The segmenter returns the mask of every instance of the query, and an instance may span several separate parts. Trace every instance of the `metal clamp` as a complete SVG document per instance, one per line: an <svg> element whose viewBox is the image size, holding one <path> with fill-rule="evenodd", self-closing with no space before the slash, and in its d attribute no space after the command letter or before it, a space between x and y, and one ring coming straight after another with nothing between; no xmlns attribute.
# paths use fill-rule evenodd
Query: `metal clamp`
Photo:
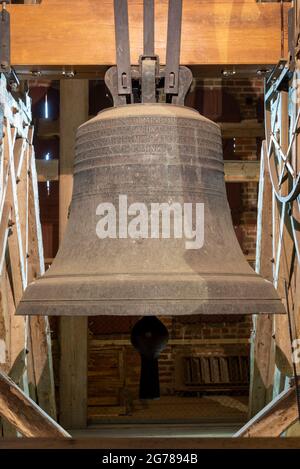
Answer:
<svg viewBox="0 0 300 469"><path fill-rule="evenodd" d="M154 0L144 0L143 11L144 32L143 37L143 53L139 58L139 67L131 66L130 61L129 29L128 20L128 7L127 0L114 0L115 29L116 45L116 66L107 70L105 77L105 82L112 95L115 107L136 102L149 103L157 103L158 90L163 87L166 102L184 106L184 100L192 81L192 72L187 68L179 65L180 55L181 22L182 14L182 0L169 0L167 45L166 50L166 66L160 66L159 57L155 54L154 39ZM132 79L135 85L133 90Z"/></svg>

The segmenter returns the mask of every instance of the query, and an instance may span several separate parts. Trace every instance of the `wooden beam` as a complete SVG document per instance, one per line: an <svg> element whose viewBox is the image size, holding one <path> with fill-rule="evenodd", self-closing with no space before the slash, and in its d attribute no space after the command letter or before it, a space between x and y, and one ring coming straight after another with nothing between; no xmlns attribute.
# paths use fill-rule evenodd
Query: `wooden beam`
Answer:
<svg viewBox="0 0 300 469"><path fill-rule="evenodd" d="M249 417L253 417L272 400L273 384L273 379L275 368L275 341L273 336L274 332L274 322L273 315L262 314L253 316L253 325L251 355L251 371L250 386L249 409ZM272 186L268 172L267 149L265 140L262 144L258 204L257 234L256 253L256 272L272 282L273 279L272 246Z"/></svg>
<svg viewBox="0 0 300 469"><path fill-rule="evenodd" d="M278 437L298 420L298 411L296 397L295 387L291 388L282 392L263 409L234 435L236 437Z"/></svg>
<svg viewBox="0 0 300 469"><path fill-rule="evenodd" d="M92 9L89 2L62 0L44 0L40 5L13 5L7 6L11 13L11 49L12 65L29 66L36 69L43 66L65 66L76 67L77 65L96 66L115 64L115 49L113 0L94 1ZM279 2L269 3L258 3L254 0L248 2L231 0L224 2L203 2L199 5L199 0L186 0L183 5L182 43L181 48L181 63L189 65L194 64L276 64L281 56L281 7ZM129 14L131 49L131 61L136 64L142 51L142 0L129 0ZM155 47L162 64L165 60L166 24L167 18L167 0L156 2L156 39ZM290 5L284 4L284 22L285 56L287 39L287 11ZM245 42L245 29L251 40Z"/></svg>
<svg viewBox="0 0 300 469"><path fill-rule="evenodd" d="M87 424L87 344L88 336L87 317L75 317L60 317L60 332L59 336L60 344L60 375L59 388L60 404L59 421L65 428L72 429L85 428Z"/></svg>
<svg viewBox="0 0 300 469"><path fill-rule="evenodd" d="M249 161L229 160L225 160L224 162L225 182L234 182L238 183L253 182L259 182L259 175L260 161Z"/></svg>
<svg viewBox="0 0 300 469"><path fill-rule="evenodd" d="M274 283L281 298L283 298L286 306L288 305L291 312L290 319L294 338L298 337L295 327L294 319L297 315L297 310L293 311L295 299L299 286L296 285L294 290L296 279L293 275L298 271L299 263L296 268L294 264L296 258L294 257L295 243L293 238L287 214L289 210L288 205L279 204L274 195L274 204L273 215L276 220L274 224L275 230L273 259L274 257ZM275 326L275 334L276 350L275 363L276 363L274 380L273 393L274 397L285 389L289 376L293 369L291 347L291 339L289 331L289 323L288 314L284 315L278 315L274 318ZM290 108L288 91L282 90L279 94L279 104L278 108L277 121L280 139L279 138L280 147L285 155L289 146L289 132L293 125L293 118L290 119L289 112ZM288 180L282 183L281 189L282 193L290 189ZM286 297L286 288L285 281L288 286L288 293Z"/></svg>
<svg viewBox="0 0 300 469"><path fill-rule="evenodd" d="M52 120L43 118L39 118L37 121L36 128L36 135L40 138L49 138L60 135L60 126L59 119L56 120Z"/></svg>
<svg viewBox="0 0 300 469"><path fill-rule="evenodd" d="M168 345L173 346L189 346L212 345L239 345L243 344L247 345L250 342L248 338L233 338L199 339L185 339L184 340L180 339L171 339L168 341ZM131 344L130 339L102 339L92 338L89 342L91 350L104 347L110 346L114 346L118 347L123 346L130 346Z"/></svg>
<svg viewBox="0 0 300 469"><path fill-rule="evenodd" d="M27 322L29 341L29 354L33 378L35 385L35 399L39 406L50 416L56 420L56 416L55 390L52 359L51 342L51 335L48 317L42 316L31 316ZM43 274L45 270L41 226L40 222L37 177L34 150L32 143L33 133L28 147L29 165L28 210L28 232L29 236L28 247L28 284L38 276Z"/></svg>
<svg viewBox="0 0 300 469"><path fill-rule="evenodd" d="M229 160L225 160L224 163L225 178L225 182L259 182L259 161L251 161ZM37 169L39 182L54 181L59 180L58 169L59 165L59 161L55 159L51 160L36 160Z"/></svg>
<svg viewBox="0 0 300 469"><path fill-rule="evenodd" d="M53 181L57 181L59 178L58 171L59 173L59 160L57 159L47 160L37 159L36 161L36 165L38 177L38 181L40 182Z"/></svg>
<svg viewBox="0 0 300 469"><path fill-rule="evenodd" d="M71 436L51 418L32 400L4 373L0 372L0 415L6 419L11 424L25 437L46 438L70 438Z"/></svg>
<svg viewBox="0 0 300 469"><path fill-rule="evenodd" d="M87 317L60 317L60 384L59 388L60 400L60 421L65 428L84 428L87 424L87 340L88 334ZM78 126L88 119L88 80L74 80L72 81L61 81L60 96L60 163L59 186L59 207L60 241L63 236L66 227L69 207L71 200L73 184L73 164L75 140L75 133Z"/></svg>
<svg viewBox="0 0 300 469"><path fill-rule="evenodd" d="M243 138L243 137L247 138L264 137L265 133L264 127L264 123L260 123L255 119L251 119L247 120L244 120L240 122L236 123L227 122L223 123L217 123L221 126L222 138L233 138L231 137L239 138Z"/></svg>
<svg viewBox="0 0 300 469"><path fill-rule="evenodd" d="M86 432L76 432L76 438L72 439L62 439L58 440L50 439L34 439L36 438L24 439L19 438L11 440L0 439L0 449L9 449L13 450L20 449L24 450L31 449L66 449L73 450L82 449L99 451L101 449L108 451L108 449L122 449L126 450L147 449L185 449L189 451L192 449L212 450L219 449L225 450L224 453L229 449L260 449L264 450L269 449L277 450L274 455L279 457L278 450L283 449L300 449L300 438L246 438L186 437L176 437L172 436L156 437L151 436L131 437L125 436L125 428L123 437L117 436L109 437L105 435L100 437L90 436L88 438ZM232 455L228 454L228 462L231 462ZM92 429L90 435L94 434ZM243 458L247 454L242 454Z"/></svg>
<svg viewBox="0 0 300 469"><path fill-rule="evenodd" d="M8 225L9 225L9 221L11 220L12 210L11 204L9 202L5 202L3 206L3 208L0 226L0 275L2 274L2 270L5 258L7 243L7 241L10 229Z"/></svg>

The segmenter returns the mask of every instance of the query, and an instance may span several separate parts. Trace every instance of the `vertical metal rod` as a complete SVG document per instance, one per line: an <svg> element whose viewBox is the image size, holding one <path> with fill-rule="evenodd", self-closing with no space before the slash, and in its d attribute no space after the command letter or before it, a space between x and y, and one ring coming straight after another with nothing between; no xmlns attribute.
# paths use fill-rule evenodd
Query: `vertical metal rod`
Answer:
<svg viewBox="0 0 300 469"><path fill-rule="evenodd" d="M168 15L168 26L167 37L166 58L165 81L165 94L178 94L178 87L180 52L181 29L182 11L182 0L169 0Z"/></svg>
<svg viewBox="0 0 300 469"><path fill-rule="evenodd" d="M0 15L0 67L2 71L6 72L10 72L10 15L6 8L6 4L11 2L7 0L8 1L1 1L2 9Z"/></svg>
<svg viewBox="0 0 300 469"><path fill-rule="evenodd" d="M144 30L143 31L143 48L144 52L143 52L145 56L154 56L154 0L144 0L143 11Z"/></svg>
<svg viewBox="0 0 300 469"><path fill-rule="evenodd" d="M128 18L128 4L127 0L114 0L115 35L116 49L116 57L118 80L118 92L120 95L131 94L132 90L131 76L130 55L129 33Z"/></svg>

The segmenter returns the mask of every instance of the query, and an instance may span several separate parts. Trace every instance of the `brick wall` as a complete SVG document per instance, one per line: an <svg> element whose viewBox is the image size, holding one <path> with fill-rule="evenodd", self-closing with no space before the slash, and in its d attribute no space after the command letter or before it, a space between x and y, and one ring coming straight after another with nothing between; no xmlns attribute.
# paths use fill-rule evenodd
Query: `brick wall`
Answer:
<svg viewBox="0 0 300 469"><path fill-rule="evenodd" d="M140 318L92 317L89 320L89 367L88 394L90 405L108 405L112 403L117 406L120 402L120 396L126 396L126 400L138 400L140 369L140 356L130 343L129 339L132 326ZM214 321L205 317L197 318L159 317L169 331L169 341L159 358L159 364L161 395L171 395L178 394L180 387L177 381L176 368L178 364L178 357L187 356L198 356L204 354L208 356L248 355L250 345L246 342L249 337L249 322L246 316L230 317L216 316ZM192 344L197 339L207 339L213 343ZM233 339L231 343L220 343L219 338L226 339ZM234 342L238 338L240 342ZM176 345L172 342L176 340Z"/></svg>

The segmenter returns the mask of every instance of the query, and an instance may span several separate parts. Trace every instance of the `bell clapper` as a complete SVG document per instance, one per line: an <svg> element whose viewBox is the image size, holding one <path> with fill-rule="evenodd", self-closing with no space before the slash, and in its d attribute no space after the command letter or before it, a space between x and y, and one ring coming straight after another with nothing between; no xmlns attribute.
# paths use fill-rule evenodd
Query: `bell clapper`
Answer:
<svg viewBox="0 0 300 469"><path fill-rule="evenodd" d="M136 323L132 329L131 338L132 345L137 349L141 357L140 391L139 396L141 400L151 399L152 400L160 398L158 358L161 352L165 347L167 343L169 335L167 329L157 317L153 316L145 316Z"/></svg>

